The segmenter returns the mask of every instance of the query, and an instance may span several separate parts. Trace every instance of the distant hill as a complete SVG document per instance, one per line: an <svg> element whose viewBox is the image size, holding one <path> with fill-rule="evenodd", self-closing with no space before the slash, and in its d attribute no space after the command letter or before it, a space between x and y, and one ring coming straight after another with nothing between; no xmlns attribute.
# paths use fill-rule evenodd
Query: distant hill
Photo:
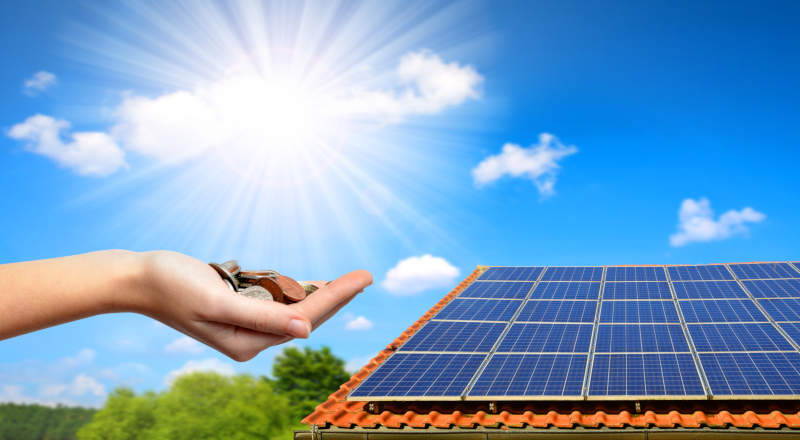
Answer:
<svg viewBox="0 0 800 440"><path fill-rule="evenodd" d="M77 430L90 421L97 410L88 408L59 406L54 408L34 404L30 405L23 405L11 403L0 404L0 440L70 440L75 439Z"/></svg>

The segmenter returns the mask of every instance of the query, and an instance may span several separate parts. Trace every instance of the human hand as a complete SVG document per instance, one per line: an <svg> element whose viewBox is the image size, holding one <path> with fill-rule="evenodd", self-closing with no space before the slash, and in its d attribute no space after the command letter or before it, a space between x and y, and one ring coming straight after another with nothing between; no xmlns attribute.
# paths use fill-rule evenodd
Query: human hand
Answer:
<svg viewBox="0 0 800 440"><path fill-rule="evenodd" d="M311 282L320 288L301 302L290 305L248 298L233 292L214 270L206 263L180 253L165 251L140 253L144 266L142 280L128 304L118 304L117 308L137 312L154 318L238 361L250 360L266 348L297 338L307 338L311 332L336 313L372 282L371 273L362 270L351 272L329 283Z"/></svg>

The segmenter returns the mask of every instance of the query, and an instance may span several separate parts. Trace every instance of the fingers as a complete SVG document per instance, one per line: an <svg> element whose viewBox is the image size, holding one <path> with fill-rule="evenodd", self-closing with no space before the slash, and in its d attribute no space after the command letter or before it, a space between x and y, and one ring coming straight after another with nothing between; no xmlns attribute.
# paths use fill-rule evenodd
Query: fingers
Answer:
<svg viewBox="0 0 800 440"><path fill-rule="evenodd" d="M310 335L311 327L311 321L302 313L286 305L270 301L261 301L234 294L226 295L222 300L217 302L216 311L203 314L208 320L225 323L263 333L270 333L275 335L296 337L305 339Z"/></svg>
<svg viewBox="0 0 800 440"><path fill-rule="evenodd" d="M358 270L349 273L333 281L315 292L302 301L290 306L296 310L301 311L312 324L327 316L322 322L328 318L331 311L337 311L347 303L353 296L372 284L372 276L369 272L362 270Z"/></svg>

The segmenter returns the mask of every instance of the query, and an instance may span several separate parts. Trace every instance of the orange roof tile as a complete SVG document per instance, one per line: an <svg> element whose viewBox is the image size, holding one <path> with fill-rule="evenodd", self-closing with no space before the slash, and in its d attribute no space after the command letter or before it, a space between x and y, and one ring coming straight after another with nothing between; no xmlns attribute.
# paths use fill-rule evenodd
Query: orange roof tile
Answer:
<svg viewBox="0 0 800 440"><path fill-rule="evenodd" d="M610 428L638 427L681 428L751 428L755 427L800 429L800 401L684 401L676 402L654 401L641 402L641 412L625 407L633 402L621 401L537 402L502 402L497 404L497 413L490 413L489 402L401 402L346 401L348 394L438 311L452 300L483 273L490 266L478 266L470 275L391 343L324 402L317 406L314 412L303 419L302 423L322 427L353 428L400 427L425 428L429 426L439 428L521 428L526 426L534 428L597 428L603 426ZM663 266L659 265L636 265L641 266Z"/></svg>

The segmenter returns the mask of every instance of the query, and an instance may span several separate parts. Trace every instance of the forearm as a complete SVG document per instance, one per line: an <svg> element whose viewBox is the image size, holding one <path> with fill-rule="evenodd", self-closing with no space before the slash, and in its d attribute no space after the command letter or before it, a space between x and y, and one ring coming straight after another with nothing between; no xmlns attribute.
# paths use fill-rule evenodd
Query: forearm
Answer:
<svg viewBox="0 0 800 440"><path fill-rule="evenodd" d="M137 294L142 288L143 261L141 254L120 250L109 250L52 259L0 265L0 340L79 319L104 313L137 311Z"/></svg>

